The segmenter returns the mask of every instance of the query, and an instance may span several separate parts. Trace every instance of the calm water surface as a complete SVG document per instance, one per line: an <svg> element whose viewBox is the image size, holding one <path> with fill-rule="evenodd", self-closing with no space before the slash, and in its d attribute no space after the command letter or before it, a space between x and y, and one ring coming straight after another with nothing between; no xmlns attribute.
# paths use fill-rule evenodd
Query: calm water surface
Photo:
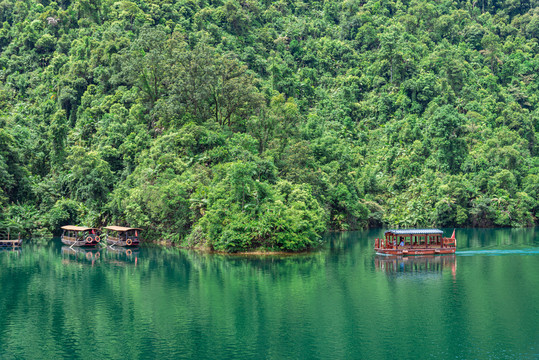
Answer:
<svg viewBox="0 0 539 360"><path fill-rule="evenodd" d="M382 235L382 230L327 235L327 246L320 251L296 256L228 256L146 246L130 254L108 249L74 252L56 240L46 243L25 243L21 251L0 251L0 359L80 358L87 359L187 358L220 359L264 358L319 359L410 359L414 358L465 359L539 359L539 228L531 229L457 230L458 250L457 255L398 259L376 256L372 248L373 238ZM453 231L446 229L446 237Z"/></svg>

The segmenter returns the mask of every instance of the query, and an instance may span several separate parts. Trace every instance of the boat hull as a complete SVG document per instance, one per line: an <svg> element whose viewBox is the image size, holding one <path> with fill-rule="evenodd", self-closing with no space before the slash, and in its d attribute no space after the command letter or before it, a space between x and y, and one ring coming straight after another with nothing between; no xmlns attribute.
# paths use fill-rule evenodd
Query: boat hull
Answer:
<svg viewBox="0 0 539 360"><path fill-rule="evenodd" d="M90 242L83 241L75 241L62 238L61 241L64 244L69 246L82 247L94 247L100 243L94 240Z"/></svg>
<svg viewBox="0 0 539 360"><path fill-rule="evenodd" d="M135 240L132 240L132 243L128 245L126 241L122 240L115 240L107 239L107 244L112 246L129 247L134 247L138 246L140 242Z"/></svg>
<svg viewBox="0 0 539 360"><path fill-rule="evenodd" d="M382 255L404 256L427 255L435 255L454 254L457 249L454 247L449 247L447 248L408 248L410 249L403 248L399 249L395 249L375 248L376 253Z"/></svg>

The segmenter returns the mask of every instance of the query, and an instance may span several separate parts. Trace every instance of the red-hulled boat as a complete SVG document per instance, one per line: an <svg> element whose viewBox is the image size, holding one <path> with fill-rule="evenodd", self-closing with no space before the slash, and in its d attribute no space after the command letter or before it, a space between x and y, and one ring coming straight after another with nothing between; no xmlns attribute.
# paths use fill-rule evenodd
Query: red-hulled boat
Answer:
<svg viewBox="0 0 539 360"><path fill-rule="evenodd" d="M376 238L374 247L377 254L388 255L420 255L453 254L456 250L456 245L455 230L450 238L443 237L443 231L438 229L399 229L397 230L389 230L385 232L385 238Z"/></svg>

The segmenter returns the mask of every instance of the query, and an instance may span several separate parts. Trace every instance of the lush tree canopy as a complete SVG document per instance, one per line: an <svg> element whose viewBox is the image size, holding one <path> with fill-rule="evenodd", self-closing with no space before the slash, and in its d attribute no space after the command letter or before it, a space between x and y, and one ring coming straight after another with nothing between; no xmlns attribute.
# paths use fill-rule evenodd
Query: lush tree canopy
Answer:
<svg viewBox="0 0 539 360"><path fill-rule="evenodd" d="M0 225L30 233L41 231L57 232L60 226L69 223L97 226L114 223L145 227L148 239L166 239L186 245L232 252L256 248L297 251L316 246L322 231L356 229L371 226L529 226L537 223L539 196L539 1L355 1L168 0L150 1L3 1L0 5L0 203Z"/></svg>

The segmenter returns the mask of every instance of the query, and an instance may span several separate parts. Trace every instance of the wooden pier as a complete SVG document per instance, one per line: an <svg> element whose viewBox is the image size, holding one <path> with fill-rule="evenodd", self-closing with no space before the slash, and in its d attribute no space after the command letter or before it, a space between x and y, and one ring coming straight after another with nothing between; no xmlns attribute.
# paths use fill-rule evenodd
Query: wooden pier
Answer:
<svg viewBox="0 0 539 360"><path fill-rule="evenodd" d="M0 231L0 247L17 247L21 246L22 242L22 240L19 232L15 238L9 231Z"/></svg>

